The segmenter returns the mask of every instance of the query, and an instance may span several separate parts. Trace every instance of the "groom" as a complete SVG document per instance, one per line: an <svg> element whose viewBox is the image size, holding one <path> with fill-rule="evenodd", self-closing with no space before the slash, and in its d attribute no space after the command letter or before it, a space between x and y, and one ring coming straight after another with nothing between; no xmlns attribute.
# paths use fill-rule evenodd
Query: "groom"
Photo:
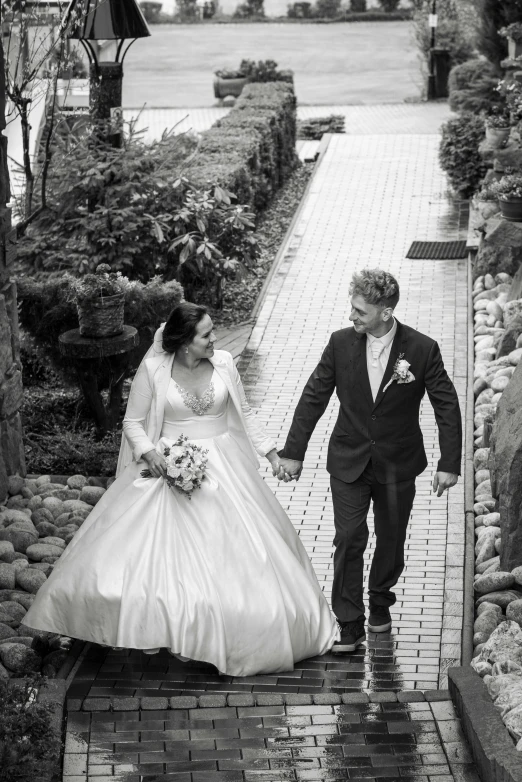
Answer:
<svg viewBox="0 0 522 782"><path fill-rule="evenodd" d="M278 477L287 481L299 478L309 439L335 390L340 402L339 415L331 435L326 467L330 474L335 526L332 607L340 625L341 637L331 651L339 653L352 652L365 640L363 590L363 556L368 540L367 514L372 500L376 543L368 584L370 609L368 631L385 632L391 628L390 607L396 600L392 587L396 584L404 568L404 548L407 526L415 494L415 478L425 470L427 463L419 421L419 407L426 391L436 416L441 456L433 481L433 490L438 496L457 483L460 470L462 439L461 415L456 391L445 370L438 345L434 340L397 321L393 313L399 299L399 286L393 275L378 269L367 269L353 276L350 288L353 326L333 333L319 363L307 382L295 411L291 427L281 456Z"/></svg>

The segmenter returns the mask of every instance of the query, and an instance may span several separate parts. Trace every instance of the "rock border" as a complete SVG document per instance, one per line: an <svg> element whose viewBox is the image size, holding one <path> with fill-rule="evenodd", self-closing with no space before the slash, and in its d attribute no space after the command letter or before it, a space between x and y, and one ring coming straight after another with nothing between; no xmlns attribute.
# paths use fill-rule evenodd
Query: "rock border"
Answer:
<svg viewBox="0 0 522 782"><path fill-rule="evenodd" d="M291 706L352 704L357 703L400 703L449 701L451 697L449 690L411 690L396 692L385 691L365 692L308 694L304 693L231 693L225 694L209 693L198 696L144 697L102 697L66 698L66 705L67 712L107 712L149 710L156 711L181 709L255 707L285 705Z"/></svg>
<svg viewBox="0 0 522 782"><path fill-rule="evenodd" d="M453 703L460 718L463 730L469 745L479 774L483 782L522 782L522 756L516 749L512 739L480 676L469 666L448 669L449 690Z"/></svg>

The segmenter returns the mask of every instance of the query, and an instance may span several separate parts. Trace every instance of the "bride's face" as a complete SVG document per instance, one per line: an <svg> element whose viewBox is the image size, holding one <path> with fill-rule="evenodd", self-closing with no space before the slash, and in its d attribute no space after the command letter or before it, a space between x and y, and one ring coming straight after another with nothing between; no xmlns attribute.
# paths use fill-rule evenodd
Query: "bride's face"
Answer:
<svg viewBox="0 0 522 782"><path fill-rule="evenodd" d="M201 359L211 357L214 353L214 344L216 337L212 321L207 313L199 322L196 329L196 334L193 340L188 346L189 352L193 359Z"/></svg>

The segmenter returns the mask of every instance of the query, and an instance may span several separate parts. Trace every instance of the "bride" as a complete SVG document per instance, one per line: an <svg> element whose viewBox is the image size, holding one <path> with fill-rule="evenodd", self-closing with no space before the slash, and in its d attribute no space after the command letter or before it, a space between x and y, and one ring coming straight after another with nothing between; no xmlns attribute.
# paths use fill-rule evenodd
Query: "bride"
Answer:
<svg viewBox="0 0 522 782"><path fill-rule="evenodd" d="M291 670L296 661L327 652L338 637L337 627L302 544L286 514L257 471L257 453L266 457L275 471L279 465L275 444L263 431L247 403L241 381L230 353L214 350L215 337L211 319L204 307L184 302L173 309L161 335L142 362L132 384L123 425L123 435L117 477L71 541L22 622L28 626L110 646L141 649L151 654L163 647L185 658L212 663L223 674L238 676ZM166 466L162 450L182 434L207 450L208 468L201 486L189 498L170 488L164 478ZM151 477L140 476L148 468Z"/></svg>

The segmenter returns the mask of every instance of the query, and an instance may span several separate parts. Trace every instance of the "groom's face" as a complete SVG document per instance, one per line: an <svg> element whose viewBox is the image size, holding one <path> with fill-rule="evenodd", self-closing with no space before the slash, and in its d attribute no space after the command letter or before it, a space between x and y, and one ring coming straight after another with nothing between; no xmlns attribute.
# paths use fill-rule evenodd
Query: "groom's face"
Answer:
<svg viewBox="0 0 522 782"><path fill-rule="evenodd" d="M349 318L353 323L354 328L356 332L361 334L368 333L372 334L375 332L380 333L387 323L392 315L392 311L390 307L385 308L369 303L360 295L354 295L351 300L351 312Z"/></svg>

